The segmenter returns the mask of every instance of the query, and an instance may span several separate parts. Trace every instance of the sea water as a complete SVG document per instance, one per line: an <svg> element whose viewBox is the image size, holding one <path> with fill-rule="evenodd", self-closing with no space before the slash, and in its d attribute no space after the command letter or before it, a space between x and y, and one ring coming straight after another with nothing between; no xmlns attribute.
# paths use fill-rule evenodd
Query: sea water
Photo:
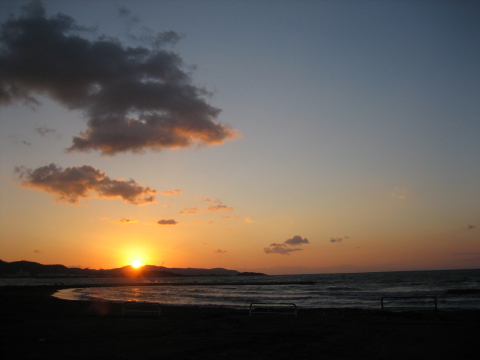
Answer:
<svg viewBox="0 0 480 360"><path fill-rule="evenodd" d="M436 300L439 309L480 309L480 269L475 270L450 270L337 274L242 276L188 277L137 279L65 279L57 280L65 284L84 286L88 284L94 285L120 283L125 286L71 288L58 291L55 296L62 299L83 300L136 301L157 302L162 304L177 305L217 306L243 308L252 303L293 303L300 308L349 308L380 309L382 298L386 307L401 307L432 308ZM4 279L0 284L6 285ZM32 286L34 280L29 280Z"/></svg>

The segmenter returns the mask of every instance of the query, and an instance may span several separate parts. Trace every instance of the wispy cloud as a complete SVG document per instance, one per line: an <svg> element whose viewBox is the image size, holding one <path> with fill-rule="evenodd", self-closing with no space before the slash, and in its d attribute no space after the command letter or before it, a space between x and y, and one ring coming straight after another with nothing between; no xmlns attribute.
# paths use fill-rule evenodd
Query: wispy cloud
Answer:
<svg viewBox="0 0 480 360"><path fill-rule="evenodd" d="M219 205L211 205L207 207L207 211L213 211L211 212L222 211L232 211L233 209L232 207L228 207L228 206L221 204L217 204Z"/></svg>
<svg viewBox="0 0 480 360"><path fill-rule="evenodd" d="M331 238L330 241L331 242L335 243L336 242L342 242L343 239L341 238Z"/></svg>
<svg viewBox="0 0 480 360"><path fill-rule="evenodd" d="M56 138L60 137L60 136L55 129L51 128L46 127L48 126L43 126L41 127L37 127L36 126L35 131L42 136L52 136Z"/></svg>
<svg viewBox="0 0 480 360"><path fill-rule="evenodd" d="M477 228L477 226L473 225L467 225L467 230L472 230Z"/></svg>
<svg viewBox="0 0 480 360"><path fill-rule="evenodd" d="M227 251L225 250L218 249L212 252L218 254L222 255L227 253Z"/></svg>
<svg viewBox="0 0 480 360"><path fill-rule="evenodd" d="M188 207L183 210L179 212L179 214L184 215L193 215L197 214L198 210L198 208L196 207Z"/></svg>
<svg viewBox="0 0 480 360"><path fill-rule="evenodd" d="M273 243L268 247L264 248L264 252L267 254L273 254L288 255L292 252L299 251L303 249L298 248L290 249L292 248L287 248L287 245L283 244L279 244Z"/></svg>
<svg viewBox="0 0 480 360"><path fill-rule="evenodd" d="M119 220L118 219L117 223L122 224L131 224L138 223L138 220L126 218L123 218Z"/></svg>
<svg viewBox="0 0 480 360"><path fill-rule="evenodd" d="M217 205L210 205L207 207L207 211L213 211L211 212L222 211L231 211L234 209L231 207L229 207L225 205L219 200L212 200L207 198L205 201L208 202L212 202L216 204Z"/></svg>
<svg viewBox="0 0 480 360"><path fill-rule="evenodd" d="M123 218L119 220L114 220L110 219L107 217L103 217L99 219L106 222L108 222L123 225L138 223L138 220L134 219L127 218Z"/></svg>
<svg viewBox="0 0 480 360"><path fill-rule="evenodd" d="M393 192L392 191L391 196L397 199L403 200L407 198L408 194L408 193L406 190L398 188L395 188Z"/></svg>
<svg viewBox="0 0 480 360"><path fill-rule="evenodd" d="M101 198L120 198L125 202L138 205L146 204L155 202L155 195L157 191L149 187L143 187L133 180L110 179L106 174L95 168L87 165L76 167L71 167L64 169L53 164L46 166L40 167L34 170L23 167L18 167L14 170L19 174L19 178L22 186L37 189L55 195L55 200L61 202L72 204L77 204L80 198L98 197Z"/></svg>
<svg viewBox="0 0 480 360"><path fill-rule="evenodd" d="M181 195L182 190L177 189L173 189L173 190L164 191L160 191L161 194L166 195Z"/></svg>
<svg viewBox="0 0 480 360"><path fill-rule="evenodd" d="M142 152L148 149L182 148L197 145L216 145L240 136L237 131L216 121L220 111L205 99L212 95L204 89L194 85L181 57L176 53L162 48L165 44L177 42L180 36L171 31L151 35L149 46L126 47L114 38L102 36L95 40L90 40L79 35L90 30L78 25L72 17L62 14L48 17L41 1L35 1L24 7L22 16L10 16L0 27L1 64L0 81L0 106L20 100L30 104L39 105L39 101L34 97L34 93L45 94L69 109L80 109L88 118L88 129L75 137L69 151L85 151L96 150L109 155L124 152Z"/></svg>

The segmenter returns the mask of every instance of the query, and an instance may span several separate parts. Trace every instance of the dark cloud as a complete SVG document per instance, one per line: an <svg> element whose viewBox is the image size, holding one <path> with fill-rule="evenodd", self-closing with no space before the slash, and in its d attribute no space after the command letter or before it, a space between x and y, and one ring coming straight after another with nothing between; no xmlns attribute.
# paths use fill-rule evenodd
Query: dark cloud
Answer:
<svg viewBox="0 0 480 360"><path fill-rule="evenodd" d="M22 140L22 143L28 146L31 146L31 142L29 142Z"/></svg>
<svg viewBox="0 0 480 360"><path fill-rule="evenodd" d="M307 244L309 243L308 239L302 237L297 235L298 236L294 236L290 239L285 240L283 243L274 243L270 244L268 248L264 248L264 252L268 254L273 254L290 255L291 252L303 250L299 248L292 249L287 246L299 246L303 244Z"/></svg>
<svg viewBox="0 0 480 360"><path fill-rule="evenodd" d="M41 251L39 250L34 250L34 253L41 253Z"/></svg>
<svg viewBox="0 0 480 360"><path fill-rule="evenodd" d="M12 16L0 27L0 105L6 105L18 100L38 104L33 94L45 94L70 109L82 109L88 118L88 129L75 138L69 151L84 151L97 150L110 155L122 152L141 152L147 149L179 148L195 145L216 145L239 136L236 131L215 121L220 111L205 100L210 94L204 89L193 85L189 74L183 70L185 66L179 55L161 48L165 43L178 41L179 35L173 32L161 33L151 37L152 46L125 47L116 39L101 37L95 40L89 40L80 36L87 29L77 26L73 18L61 13L48 18L41 2L35 1L24 8L24 14L19 17ZM128 10L119 8L120 15L131 17Z"/></svg>
<svg viewBox="0 0 480 360"><path fill-rule="evenodd" d="M157 224L162 225L175 225L179 223L179 222L175 221L177 220L171 219L164 219L157 221Z"/></svg>
<svg viewBox="0 0 480 360"><path fill-rule="evenodd" d="M342 238L332 238L331 237L330 242L341 242L342 240Z"/></svg>
<svg viewBox="0 0 480 360"><path fill-rule="evenodd" d="M38 189L55 195L57 201L73 204L77 204L80 198L86 198L94 196L102 198L120 198L127 203L138 204L146 204L155 202L155 195L157 191L149 187L144 187L137 184L133 179L127 180L111 179L104 173L99 170L87 165L63 169L53 164L32 170L17 166L16 171L19 175L22 186Z"/></svg>
<svg viewBox="0 0 480 360"><path fill-rule="evenodd" d="M467 229L470 230L474 229L477 227L474 225L467 225Z"/></svg>
<svg viewBox="0 0 480 360"><path fill-rule="evenodd" d="M304 238L303 239L299 236L294 236L294 237L285 241L285 244L292 246L295 246L303 244L307 244L309 243L308 239Z"/></svg>
<svg viewBox="0 0 480 360"><path fill-rule="evenodd" d="M227 253L227 251L219 249L216 250L212 252L214 253L222 255L226 253Z"/></svg>

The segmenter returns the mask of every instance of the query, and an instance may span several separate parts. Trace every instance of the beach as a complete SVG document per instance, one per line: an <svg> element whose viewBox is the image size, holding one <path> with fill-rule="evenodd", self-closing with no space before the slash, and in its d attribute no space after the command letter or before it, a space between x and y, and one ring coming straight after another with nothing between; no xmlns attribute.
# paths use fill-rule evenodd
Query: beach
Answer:
<svg viewBox="0 0 480 360"><path fill-rule="evenodd" d="M1 339L2 349L8 349L12 359L216 359L220 358L231 359L308 359L312 358L333 359L354 359L358 358L381 359L463 359L476 358L478 336L480 328L480 310L446 311L421 311L385 312L378 310L346 309L335 308L299 309L297 317L289 314L256 314L249 317L248 306L243 309L233 309L221 307L175 306L161 306L161 314L141 313L122 316L122 304L101 302L62 300L51 296L59 287L49 286L0 287Z"/></svg>

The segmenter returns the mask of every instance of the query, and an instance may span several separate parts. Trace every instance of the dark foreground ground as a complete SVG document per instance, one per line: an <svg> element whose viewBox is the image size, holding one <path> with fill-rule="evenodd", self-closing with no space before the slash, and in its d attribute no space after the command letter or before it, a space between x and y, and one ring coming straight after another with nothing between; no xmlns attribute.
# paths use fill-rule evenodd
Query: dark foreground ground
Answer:
<svg viewBox="0 0 480 360"><path fill-rule="evenodd" d="M262 315L248 316L248 309L242 310L196 307L162 307L161 317L122 316L120 305L62 300L49 296L54 288L38 287L18 288L0 287L0 348L3 354L10 354L7 359L224 359L424 359L477 359L480 339L480 311L439 311L438 317L432 312L408 312L394 313L353 309L300 309L297 318L291 315Z"/></svg>

